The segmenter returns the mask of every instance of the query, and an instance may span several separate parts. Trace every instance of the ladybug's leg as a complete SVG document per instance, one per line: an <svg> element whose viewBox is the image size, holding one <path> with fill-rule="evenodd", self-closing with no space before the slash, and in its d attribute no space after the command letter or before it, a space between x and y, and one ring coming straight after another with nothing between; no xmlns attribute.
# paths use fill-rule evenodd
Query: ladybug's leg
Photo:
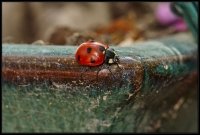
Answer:
<svg viewBox="0 0 200 135"><path fill-rule="evenodd" d="M112 72L109 65L103 65L97 72L97 82L99 78L98 79L99 76L98 75L100 71L104 69L108 69L111 74L112 74L112 78L115 79L116 79L116 78Z"/></svg>
<svg viewBox="0 0 200 135"><path fill-rule="evenodd" d="M107 69L109 70L112 75L112 77L113 79L117 79L113 73L112 72L109 65L107 65Z"/></svg>
<svg viewBox="0 0 200 135"><path fill-rule="evenodd" d="M119 56L117 54L114 58L114 62L121 71L123 69L118 65L120 64L118 64L120 60L119 61Z"/></svg>
<svg viewBox="0 0 200 135"><path fill-rule="evenodd" d="M98 70L96 74L96 79L98 82L99 76L98 75L101 70L104 69L105 66L103 65L99 68L98 69Z"/></svg>
<svg viewBox="0 0 200 135"><path fill-rule="evenodd" d="M99 72L104 69L105 69L105 66L107 65L103 65L99 67L97 73L96 72L96 76L97 80L96 78L97 82L99 78Z"/></svg>
<svg viewBox="0 0 200 135"><path fill-rule="evenodd" d="M101 70L100 68L97 72L96 77L97 75L96 79L97 78L96 80L98 81L98 75Z"/></svg>
<svg viewBox="0 0 200 135"><path fill-rule="evenodd" d="M120 64L116 63L117 67L121 70L123 69L118 65Z"/></svg>

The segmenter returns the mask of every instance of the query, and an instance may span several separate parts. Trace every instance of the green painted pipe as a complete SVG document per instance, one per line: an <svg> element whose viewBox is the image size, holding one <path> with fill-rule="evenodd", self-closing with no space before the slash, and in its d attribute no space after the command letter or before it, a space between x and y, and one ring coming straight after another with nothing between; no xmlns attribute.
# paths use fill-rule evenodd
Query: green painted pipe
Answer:
<svg viewBox="0 0 200 135"><path fill-rule="evenodd" d="M93 85L93 88L98 89L98 88L107 90L109 88L128 88L132 92L141 90L144 93L148 93L154 90L158 90L175 82L182 79L185 76L197 70L197 46L195 42L178 41L170 38L165 40L151 41L136 44L131 47L113 47L120 57L119 67L116 65L108 66L102 65L98 67L90 68L78 65L74 57L75 51L77 47L73 46L51 46L25 45L3 44L2 49L2 67L3 81L20 84L27 84L49 82L52 84L68 84L73 89L73 85L80 86L86 86Z"/></svg>
<svg viewBox="0 0 200 135"><path fill-rule="evenodd" d="M175 2L173 3L175 7L179 11L181 15L186 22L193 35L197 42L198 40L198 29L199 31L198 24L198 11L199 9L197 1L195 2Z"/></svg>

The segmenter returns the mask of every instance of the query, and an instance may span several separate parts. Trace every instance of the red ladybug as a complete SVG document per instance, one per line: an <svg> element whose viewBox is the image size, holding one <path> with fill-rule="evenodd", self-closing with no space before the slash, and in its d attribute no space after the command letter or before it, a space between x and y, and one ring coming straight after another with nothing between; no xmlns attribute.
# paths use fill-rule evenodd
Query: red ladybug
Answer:
<svg viewBox="0 0 200 135"><path fill-rule="evenodd" d="M83 43L77 48L75 56L77 61L80 65L89 66L91 67L96 66L102 65L104 63L111 65L110 64L118 63L119 62L119 58L116 54L114 50L114 49L107 47L109 46L104 44L91 40L88 41Z"/></svg>

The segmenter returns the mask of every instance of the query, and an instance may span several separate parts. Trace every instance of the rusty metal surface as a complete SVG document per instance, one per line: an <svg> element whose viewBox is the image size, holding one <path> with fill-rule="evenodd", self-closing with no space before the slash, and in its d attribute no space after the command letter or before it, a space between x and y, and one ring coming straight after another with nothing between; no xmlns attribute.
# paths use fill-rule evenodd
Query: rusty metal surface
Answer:
<svg viewBox="0 0 200 135"><path fill-rule="evenodd" d="M26 45L19 45L3 44L2 52L2 69L3 81L18 84L46 83L53 84L51 83L62 84L69 84L72 86L87 86L91 85L96 88L104 89L125 87L133 91L137 91L141 89L146 92L166 86L178 79L184 78L184 76L196 70L197 50L197 45L192 42L186 42L167 40L161 41L152 41L134 45L133 47L114 47L120 57L119 67L116 65L108 66L104 65L92 68L80 66L75 60L74 55L76 47L70 46L48 46Z"/></svg>
<svg viewBox="0 0 200 135"><path fill-rule="evenodd" d="M27 84L33 82L37 83L48 82L62 84L71 83L69 84L84 86L101 84L107 87L112 86L118 87L123 84L124 79L128 79L130 82L131 77L134 73L132 66L136 65L137 61L124 59L121 59L120 67L124 69L122 70L115 65L108 67L111 69L111 73L106 67L102 66L93 68L83 67L77 64L73 57L46 57L40 58L24 56L25 57L17 56L8 56L3 58L4 64L3 72L3 76L4 80L19 84ZM98 70L100 72L97 74ZM113 83L112 85L109 83Z"/></svg>

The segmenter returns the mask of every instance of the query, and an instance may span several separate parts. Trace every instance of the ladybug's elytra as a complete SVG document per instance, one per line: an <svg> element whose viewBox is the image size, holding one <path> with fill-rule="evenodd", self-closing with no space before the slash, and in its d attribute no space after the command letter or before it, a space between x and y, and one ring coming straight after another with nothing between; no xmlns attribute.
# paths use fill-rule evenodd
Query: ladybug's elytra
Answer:
<svg viewBox="0 0 200 135"><path fill-rule="evenodd" d="M110 46L91 40L88 41L83 43L77 48L75 56L77 61L80 65L89 66L98 66L103 64L104 63L111 65L110 64L118 63L119 62L119 58L116 54L114 50L114 49L108 47Z"/></svg>

